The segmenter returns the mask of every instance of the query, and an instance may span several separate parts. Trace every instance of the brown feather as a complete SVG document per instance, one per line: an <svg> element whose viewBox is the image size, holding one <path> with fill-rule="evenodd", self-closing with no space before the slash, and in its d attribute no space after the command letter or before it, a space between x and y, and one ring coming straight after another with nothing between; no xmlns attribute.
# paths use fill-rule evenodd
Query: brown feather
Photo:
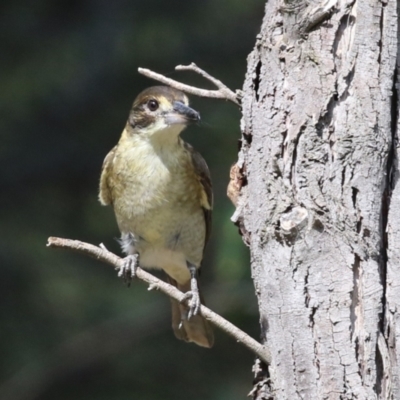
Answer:
<svg viewBox="0 0 400 400"><path fill-rule="evenodd" d="M102 205L107 205L112 204L112 195L111 191L109 187L108 180L109 172L112 167L113 160L116 152L117 146L116 146L108 153L103 162L101 173L100 184L99 199Z"/></svg>
<svg viewBox="0 0 400 400"><path fill-rule="evenodd" d="M213 197L211 177L208 167L204 159L191 145L187 143L182 141L185 149L190 153L195 172L201 184L203 189L206 196L207 202L203 208L206 226L206 234L204 246L205 247L211 234L212 218Z"/></svg>

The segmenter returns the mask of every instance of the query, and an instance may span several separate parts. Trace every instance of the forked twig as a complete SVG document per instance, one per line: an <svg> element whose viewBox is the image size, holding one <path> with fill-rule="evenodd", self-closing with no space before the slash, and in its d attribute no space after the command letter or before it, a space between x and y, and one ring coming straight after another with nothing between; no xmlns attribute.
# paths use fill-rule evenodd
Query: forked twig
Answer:
<svg viewBox="0 0 400 400"><path fill-rule="evenodd" d="M264 346L231 323L205 306L201 305L200 312L203 317L241 343L268 365L271 361L271 357L269 349ZM99 247L80 241L49 236L47 246L51 247L69 249L88 255L113 266L115 269L119 270L123 264L123 259L105 249L105 247ZM149 284L152 289L157 289L172 298L180 302L184 301L185 297L183 293L173 286L159 279L138 267L136 275L137 278Z"/></svg>
<svg viewBox="0 0 400 400"><path fill-rule="evenodd" d="M156 73L148 69L142 68L138 68L138 72L145 76L158 81L174 88L200 97L213 98L228 100L240 106L240 97L239 92L235 93L231 90L219 80L213 77L193 63L187 66L181 65L175 67L176 70L189 70L197 73L214 84L219 90L210 90L198 88L178 82L161 74Z"/></svg>

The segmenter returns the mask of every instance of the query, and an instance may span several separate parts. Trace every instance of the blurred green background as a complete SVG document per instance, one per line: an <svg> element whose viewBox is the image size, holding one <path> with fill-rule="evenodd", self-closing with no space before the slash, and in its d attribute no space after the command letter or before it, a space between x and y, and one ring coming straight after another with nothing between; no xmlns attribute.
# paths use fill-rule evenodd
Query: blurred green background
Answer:
<svg viewBox="0 0 400 400"><path fill-rule="evenodd" d="M47 236L58 236L105 244L109 250L121 254L115 239L119 234L111 208L101 207L97 199L99 176L103 158L118 140L134 98L141 90L156 83L138 75L137 67L145 67L190 84L211 88L210 83L189 72L174 72L175 65L194 62L233 89L241 88L246 70L246 58L253 46L263 18L264 0L143 1L43 0L26 2L3 0L0 9L1 34L0 159L1 164L0 253L1 261L0 398L4 400L59 399L189 399L244 399L251 388L253 355L224 334L216 332L216 347L208 350L176 340L170 327L170 307L168 298L157 292L148 292L144 284L135 281L129 289L124 286L113 269L91 259L64 251L45 248ZM207 304L257 339L259 334L257 306L250 274L248 253L230 219L234 210L226 196L230 165L236 160L240 113L235 106L226 102L192 97L190 104L202 114L202 125L189 128L182 136L202 153L210 167L214 185L215 203L212 239L207 249L201 278Z"/></svg>

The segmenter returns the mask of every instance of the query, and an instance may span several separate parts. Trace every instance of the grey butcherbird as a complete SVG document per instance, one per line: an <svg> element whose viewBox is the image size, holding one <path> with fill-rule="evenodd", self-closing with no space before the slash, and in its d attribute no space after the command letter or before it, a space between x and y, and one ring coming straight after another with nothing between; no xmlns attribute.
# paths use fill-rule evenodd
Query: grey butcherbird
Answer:
<svg viewBox="0 0 400 400"><path fill-rule="evenodd" d="M205 245L210 234L212 206L212 187L208 168L202 156L180 138L180 133L189 123L200 121L200 115L189 106L187 96L180 91L165 86L155 86L147 89L139 94L134 102L125 128L118 143L105 158L101 175L99 199L104 206L112 203L121 235L122 250L127 254L124 265L124 271L134 275L136 267L163 269L167 274L171 282L188 295L189 307L172 300L172 324L175 335L180 339L195 343L204 347L212 347L214 339L210 325L198 312L202 302L197 283L197 272L202 262Z"/></svg>

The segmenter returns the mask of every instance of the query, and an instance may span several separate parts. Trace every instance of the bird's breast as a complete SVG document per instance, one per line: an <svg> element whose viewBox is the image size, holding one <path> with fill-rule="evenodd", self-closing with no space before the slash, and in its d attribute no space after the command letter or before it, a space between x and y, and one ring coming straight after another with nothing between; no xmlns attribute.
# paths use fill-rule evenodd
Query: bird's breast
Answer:
<svg viewBox="0 0 400 400"><path fill-rule="evenodd" d="M156 243L158 239L165 240L166 231L177 229L185 221L194 217L197 221L201 212L201 203L202 189L191 162L190 155L179 145L164 148L157 148L145 142L126 148L122 147L116 154L112 171L109 180L109 186L112 194L113 204L120 230L124 232L132 231L144 237L148 241Z"/></svg>

